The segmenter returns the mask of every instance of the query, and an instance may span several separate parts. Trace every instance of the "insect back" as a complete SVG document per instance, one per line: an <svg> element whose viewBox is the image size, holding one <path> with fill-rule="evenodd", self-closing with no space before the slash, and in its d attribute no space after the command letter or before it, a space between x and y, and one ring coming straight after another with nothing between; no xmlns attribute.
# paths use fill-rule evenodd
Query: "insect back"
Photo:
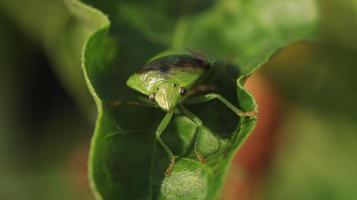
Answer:
<svg viewBox="0 0 357 200"><path fill-rule="evenodd" d="M205 56L191 52L180 52L180 53L158 56L151 60L146 64L137 72L127 79L127 85L133 89L138 91L143 94L148 96L150 100L154 102L165 111L168 112L172 111L177 105L186 93L195 83L211 66Z"/></svg>

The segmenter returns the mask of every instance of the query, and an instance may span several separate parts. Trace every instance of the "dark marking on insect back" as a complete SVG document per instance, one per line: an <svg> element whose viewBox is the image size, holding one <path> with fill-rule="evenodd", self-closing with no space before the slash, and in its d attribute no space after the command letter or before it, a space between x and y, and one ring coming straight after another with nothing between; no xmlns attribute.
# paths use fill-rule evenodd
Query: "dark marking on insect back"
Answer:
<svg viewBox="0 0 357 200"><path fill-rule="evenodd" d="M137 73L144 73L150 71L159 71L163 73L165 73L174 68L198 68L206 70L209 70L211 66L205 59L201 58L193 57L189 55L181 54L178 55L164 56L144 65L143 68Z"/></svg>
<svg viewBox="0 0 357 200"><path fill-rule="evenodd" d="M169 71L170 67L167 65L163 65L159 67L160 72L164 73L168 71Z"/></svg>

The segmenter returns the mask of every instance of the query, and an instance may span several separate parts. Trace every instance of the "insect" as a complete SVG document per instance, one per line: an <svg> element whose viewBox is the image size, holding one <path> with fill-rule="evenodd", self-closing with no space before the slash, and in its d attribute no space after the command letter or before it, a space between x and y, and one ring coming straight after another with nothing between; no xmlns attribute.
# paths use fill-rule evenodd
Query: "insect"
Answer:
<svg viewBox="0 0 357 200"><path fill-rule="evenodd" d="M204 85L209 74L216 71L212 69L213 62L208 60L206 56L199 52L190 50L192 51L184 51L173 54L159 56L151 60L141 68L142 69L130 76L126 84L131 88L149 97L146 103L152 104L166 112L166 114L156 129L155 135L158 142L166 152L170 160L170 163L165 173L169 177L174 166L176 157L170 149L160 137L170 122L175 109L180 109L182 113L194 122L197 126L194 145L194 149L197 159L204 164L206 161L204 157L200 152L197 146L201 137L202 127L202 123L200 119L185 107L185 104L197 104L217 99L240 117L253 117L258 114L255 112L243 112L236 107L223 97L216 93L208 93L201 95L194 95L195 88L200 85Z"/></svg>

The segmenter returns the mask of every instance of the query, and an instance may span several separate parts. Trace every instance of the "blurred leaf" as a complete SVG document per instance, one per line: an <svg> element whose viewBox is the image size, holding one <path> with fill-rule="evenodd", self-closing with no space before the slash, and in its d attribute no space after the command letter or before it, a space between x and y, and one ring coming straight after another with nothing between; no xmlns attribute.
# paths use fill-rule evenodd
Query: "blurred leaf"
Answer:
<svg viewBox="0 0 357 200"><path fill-rule="evenodd" d="M0 1L0 10L4 16L8 16L14 22L27 34L29 38L38 43L43 47L52 65L53 69L62 82L63 85L74 99L79 107L90 117L93 117L95 112L94 105L86 86L80 66L81 64L80 57L83 43L90 33L87 27L79 24L73 16L71 16L63 1L53 0L35 0L29 1L14 0L10 1Z"/></svg>
<svg viewBox="0 0 357 200"><path fill-rule="evenodd" d="M357 108L355 104L357 97L355 90L357 83L355 76L357 72L356 68L357 62L355 58L356 52L355 36L357 33L357 26L353 25L357 23L357 1L353 0L344 2L329 0L325 0L321 2L321 36L318 44L297 44L290 47L281 53L269 62L267 71L272 77L272 79L280 89L288 100L312 110L327 114L331 113L352 118L357 120Z"/></svg>
<svg viewBox="0 0 357 200"><path fill-rule="evenodd" d="M357 128L354 120L349 119L344 116L339 116L333 113L327 114L313 111L297 106L286 115L281 131L281 146L277 149L278 156L272 167L272 173L269 180L266 185L267 187L264 196L268 199L278 200L283 199L292 199L321 200L328 199L335 200L356 199L355 189L357 185L356 180L357 176L356 172L357 160L355 154L357 147Z"/></svg>
<svg viewBox="0 0 357 200"><path fill-rule="evenodd" d="M348 48L352 50L356 50L357 44L356 36L357 32L357 0L342 1L330 0L320 0L321 14L324 17L321 17L321 37L324 43L329 43L335 46L338 46Z"/></svg>
<svg viewBox="0 0 357 200"><path fill-rule="evenodd" d="M54 108L49 108L48 104L37 106L33 98L36 97L36 80L40 79L46 81L46 73L43 73L43 68L50 71L44 63L39 60L41 52L36 44L31 41L12 20L6 17L1 12L0 17L0 97L0 172L1 179L0 184L0 199L34 200L61 199L78 199L88 193L70 191L74 188L69 179L68 170L63 168L63 157L67 156L76 140L77 132L81 133L89 128L83 128L84 126L74 113L62 108L62 104L57 104L56 110L53 115L48 114ZM50 88L47 84L42 89L40 98L47 102L51 102L52 98L47 98L46 88ZM67 130L71 130L70 135L72 140L68 140ZM34 116L33 110L38 111L41 115ZM46 108L47 113L41 112L41 108ZM39 120L42 117L47 119L43 121ZM43 127L37 128L40 123ZM55 127L53 123L59 123ZM47 130L45 126L49 126Z"/></svg>
<svg viewBox="0 0 357 200"><path fill-rule="evenodd" d="M355 57L356 52L348 48L339 46L329 46L325 42L318 45L304 44L297 44L290 47L276 57L268 64L267 71L287 100L298 104L312 110L327 114L334 113L334 114L349 117L353 119L357 119L357 109L355 105L357 98L355 90L357 86L357 80L354 78L357 71L353 66L357 65Z"/></svg>
<svg viewBox="0 0 357 200"><path fill-rule="evenodd" d="M287 112L282 124L281 135L281 146L277 151L277 161L273 164L272 169L264 196L268 199L329 199L333 200L348 199L356 199L356 172L357 161L355 157L357 136L357 129L356 125L357 111L355 104L357 100L356 89L357 85L356 74L356 42L355 37L356 33L357 13L356 0L345 1L323 0L321 4L321 37L318 45L299 44L292 46L269 62L268 71L275 83L293 108L292 112Z"/></svg>
<svg viewBox="0 0 357 200"><path fill-rule="evenodd" d="M94 33L87 39L83 53L83 65L88 86L97 103L99 115L91 149L90 172L93 186L99 199L215 199L222 185L224 175L232 156L255 125L255 120L238 119L220 104L214 103L189 107L203 120L205 126L203 142L198 147L209 161L206 165L196 161L191 146L193 135L196 127L192 122L178 112L164 135L164 139L176 155L180 156L171 176L165 178L163 175L169 161L162 149L157 145L153 134L164 113L159 110L121 104L135 93L126 87L125 82L128 76L145 63L149 58L163 50L171 48L170 43L175 48L195 48L208 52L217 60L240 64L241 78L234 82L238 72L227 72L230 78L217 80L221 93L245 111L256 110L255 102L242 86L248 75L267 60L275 51L297 40L312 38L316 29L317 15L315 2L306 0L297 2L276 0L270 1L232 1L226 0L206 4L181 4L188 5L185 9L172 10L172 6L178 4L165 1L153 1L143 5L133 1L114 1L102 2L90 1L90 3L110 15L113 27L109 30L109 19L99 11L77 1L68 1L68 6L73 14Z"/></svg>
<svg viewBox="0 0 357 200"><path fill-rule="evenodd" d="M342 2L330 0L322 0L321 27L322 33L319 45L298 44L291 47L272 60L269 64L271 70L270 74L289 102L296 107L293 111L288 113L281 131L284 143L278 151L278 159L272 168L271 181L267 182L266 195L268 199L344 199L355 199L356 178L355 174L357 163L356 156L357 126L356 128L357 110L355 104L357 97L355 90L357 86L356 73L356 42L355 37L356 33L357 9L355 0Z"/></svg>

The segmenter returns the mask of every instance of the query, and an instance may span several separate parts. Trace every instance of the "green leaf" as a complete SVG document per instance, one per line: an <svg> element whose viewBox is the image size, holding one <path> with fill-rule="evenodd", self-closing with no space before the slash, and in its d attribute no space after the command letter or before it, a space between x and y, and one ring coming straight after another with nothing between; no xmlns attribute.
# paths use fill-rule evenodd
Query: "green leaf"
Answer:
<svg viewBox="0 0 357 200"><path fill-rule="evenodd" d="M281 128L281 141L285 142L279 149L271 169L264 195L266 199L330 199L354 199L356 195L355 193L357 173L354 173L357 165L357 159L355 159L355 153L357 149L357 136L356 118L352 118L344 114L340 115L336 113L324 113L299 105L289 111L288 116Z"/></svg>
<svg viewBox="0 0 357 200"><path fill-rule="evenodd" d="M193 48L208 52L215 60L233 64L234 68L225 71L217 77L216 83L221 94L244 111L252 111L257 109L253 97L244 89L243 84L250 74L269 59L272 54L290 43L313 38L315 34L318 20L316 3L312 0L291 1L281 0L268 0L242 1L225 0L201 2L181 1L149 1L144 4L133 1L111 1L105 2L89 1L90 4L109 14L112 26L109 30L109 19L99 11L83 3L76 1L68 1L68 6L77 19L93 31L86 41L82 55L83 66L87 83L98 107L98 117L90 154L90 176L97 199L216 199L223 184L223 179L232 157L255 126L256 119L238 118L220 103L214 102L188 107L203 120L204 127L202 140L198 147L207 160L206 165L198 162L192 149L195 127L194 123L179 112L175 113L172 121L163 135L164 140L175 154L179 156L171 176L167 177L163 175L169 163L168 157L155 140L154 132L164 114L161 110L126 104L127 100L138 94L128 88L125 84L128 77L142 66L148 59L164 50L174 48ZM240 77L236 80L238 73Z"/></svg>
<svg viewBox="0 0 357 200"><path fill-rule="evenodd" d="M60 80L63 86L73 98L78 106L91 118L95 119L96 110L92 98L88 92L81 68L81 62L80 58L84 41L88 38L88 34L92 33L92 29L98 28L92 21L83 25L83 21L78 22L76 17L71 14L65 4L65 1L47 0L34 0L30 1L15 0L11 1L0 1L0 12L11 19L24 33L38 45L43 48L51 64L52 69Z"/></svg>
<svg viewBox="0 0 357 200"><path fill-rule="evenodd" d="M208 11L191 18L183 18L178 24L173 44L177 48L195 48L204 49L216 57L229 59L232 62L240 64L243 74L249 73L254 69L260 66L267 61L270 56L277 50L293 42L312 39L316 32L317 6L315 2L311 0L293 1L295 0L274 0L264 1L260 0L244 1L224 0L226 1L219 1L216 6Z"/></svg>

